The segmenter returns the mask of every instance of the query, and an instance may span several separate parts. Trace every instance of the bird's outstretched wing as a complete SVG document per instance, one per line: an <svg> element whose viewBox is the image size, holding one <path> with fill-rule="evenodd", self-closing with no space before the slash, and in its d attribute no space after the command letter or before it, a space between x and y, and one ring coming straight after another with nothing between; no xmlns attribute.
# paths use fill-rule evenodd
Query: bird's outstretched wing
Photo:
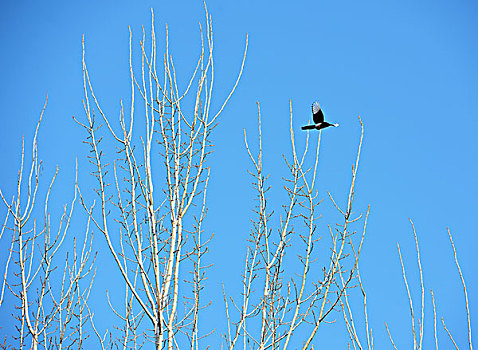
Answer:
<svg viewBox="0 0 478 350"><path fill-rule="evenodd" d="M316 124L324 122L324 116L318 101L317 101L312 104L313 120Z"/></svg>

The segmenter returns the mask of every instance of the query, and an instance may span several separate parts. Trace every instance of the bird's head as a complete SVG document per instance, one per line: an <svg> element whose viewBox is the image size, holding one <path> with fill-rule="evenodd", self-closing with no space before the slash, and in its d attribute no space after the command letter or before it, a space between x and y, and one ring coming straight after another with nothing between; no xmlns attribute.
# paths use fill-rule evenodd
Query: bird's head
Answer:
<svg viewBox="0 0 478 350"><path fill-rule="evenodd" d="M337 123L333 124L334 127L338 127L339 125L339 123Z"/></svg>

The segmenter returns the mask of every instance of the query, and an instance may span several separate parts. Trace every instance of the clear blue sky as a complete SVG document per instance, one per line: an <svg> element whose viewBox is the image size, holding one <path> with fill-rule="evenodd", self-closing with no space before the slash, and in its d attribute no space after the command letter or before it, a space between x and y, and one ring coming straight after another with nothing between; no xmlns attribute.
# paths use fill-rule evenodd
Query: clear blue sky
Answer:
<svg viewBox="0 0 478 350"><path fill-rule="evenodd" d="M447 226L452 230L469 293L472 323L478 323L477 227L478 169L476 153L478 149L478 3L471 1L296 1L225 1L209 0L207 5L213 17L217 82L215 95L219 102L232 86L239 67L246 34L249 33L249 50L243 77L213 136L215 151L211 158L212 171L209 192L208 230L215 233L208 259L216 265L211 269L206 294L214 303L204 317L216 331L210 343L217 345L225 319L219 285L226 280L232 289L239 284L245 250L245 240L250 228L253 192L246 169L251 168L243 142L243 128L252 137L256 136L257 117L255 101L261 102L266 173L271 173L271 204L279 211L284 167L281 154L288 153L289 98L292 102L297 138L304 137L299 128L310 118L310 105L316 98L321 102L328 120L340 123L340 127L325 131L319 169L320 195L324 200L324 226L335 218L326 192L330 191L344 205L350 180L350 172L359 137L358 114L365 124L365 137L356 190L356 212L362 212L371 203L371 213L361 264L377 349L390 347L383 324L386 320L399 347L411 347L408 301L402 280L396 245L400 243L409 268L410 282L419 301L413 237L408 219L413 218L419 236L427 297L425 349L433 345L432 318L429 290L433 288L437 299L438 315L444 317L459 346L466 347L467 338L463 295L446 231ZM128 24L132 29L137 51L142 24L149 29L150 7L154 8L159 36L163 36L164 22L168 23L173 54L184 77L190 74L197 51L199 37L198 22L203 20L202 1L160 1L2 2L0 9L0 63L2 68L0 132L0 186L9 197L13 194L18 168L22 134L29 143L47 92L49 100L39 139L40 157L44 163L45 182L58 164L61 170L58 188L54 194L59 204L71 199L75 157L85 160L87 149L82 143L83 132L72 120L71 115L82 116L81 37L85 33L88 65L96 93L106 111L116 119L120 99L129 95L128 50ZM103 307L111 257L102 251L100 255L92 307ZM345 329L334 325L318 334L319 344L329 348L344 346ZM106 315L100 322L101 327L111 324L114 316ZM445 349L452 346L441 331L440 343ZM101 250L105 240L98 235L95 239L97 250Z"/></svg>

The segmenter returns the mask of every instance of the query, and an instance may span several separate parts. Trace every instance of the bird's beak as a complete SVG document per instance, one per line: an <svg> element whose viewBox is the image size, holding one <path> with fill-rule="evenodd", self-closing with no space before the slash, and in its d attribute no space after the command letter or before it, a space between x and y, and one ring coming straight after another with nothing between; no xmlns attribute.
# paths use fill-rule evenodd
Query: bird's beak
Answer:
<svg viewBox="0 0 478 350"><path fill-rule="evenodd" d="M337 123L333 125L335 126L333 127L338 127L340 125Z"/></svg>

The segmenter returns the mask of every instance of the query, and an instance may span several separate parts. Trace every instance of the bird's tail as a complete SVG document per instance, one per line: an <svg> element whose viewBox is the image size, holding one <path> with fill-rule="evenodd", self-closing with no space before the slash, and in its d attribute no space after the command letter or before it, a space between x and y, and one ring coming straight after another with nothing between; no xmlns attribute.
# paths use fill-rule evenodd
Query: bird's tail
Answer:
<svg viewBox="0 0 478 350"><path fill-rule="evenodd" d="M315 129L315 125L305 125L307 126L302 126L302 130Z"/></svg>

